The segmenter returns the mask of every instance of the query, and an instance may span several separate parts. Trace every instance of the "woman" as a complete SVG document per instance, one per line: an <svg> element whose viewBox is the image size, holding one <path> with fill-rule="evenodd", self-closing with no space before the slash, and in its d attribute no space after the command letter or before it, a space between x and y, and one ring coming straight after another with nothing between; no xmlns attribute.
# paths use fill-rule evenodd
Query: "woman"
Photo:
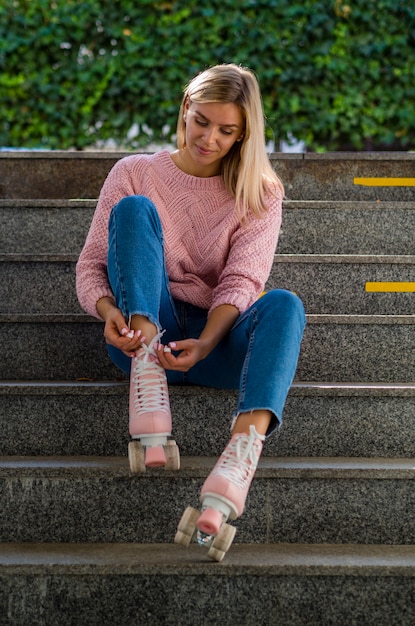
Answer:
<svg viewBox="0 0 415 626"><path fill-rule="evenodd" d="M130 445L130 462L132 471L160 465L179 469L178 451L173 441L167 442L172 432L167 384L183 383L239 390L238 402L232 421L230 441L201 490L202 514L187 510L175 540L186 544L196 525L202 540L217 535L227 518L235 519L243 513L245 501L265 440L281 422L284 403L295 372L305 321L303 303L292 293L276 289L259 298L271 270L280 227L283 187L270 165L264 146L264 119L260 91L252 71L229 63L208 69L191 80L184 92L177 125L178 149L172 153L164 151L151 155L131 155L117 162L104 183L86 242L77 265L77 293L83 309L105 322L104 333L111 359L130 376L130 435L141 443ZM210 553L214 558L221 559L226 549Z"/></svg>

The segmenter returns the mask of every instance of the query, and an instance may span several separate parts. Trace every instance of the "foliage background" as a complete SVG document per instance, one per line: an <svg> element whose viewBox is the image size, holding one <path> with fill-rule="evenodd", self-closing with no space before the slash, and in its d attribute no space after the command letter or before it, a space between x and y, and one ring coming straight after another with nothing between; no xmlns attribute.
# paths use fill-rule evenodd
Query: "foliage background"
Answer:
<svg viewBox="0 0 415 626"><path fill-rule="evenodd" d="M305 142L308 149L317 150L390 148L405 149L415 148L415 4L413 0L208 0L3 0L0 9L0 145L13 147L82 148L110 139L133 149L144 145L149 141L168 141L175 130L177 112L185 82L207 66L225 61L248 65L256 72L260 82L268 124L267 134L277 142L293 136Z"/></svg>

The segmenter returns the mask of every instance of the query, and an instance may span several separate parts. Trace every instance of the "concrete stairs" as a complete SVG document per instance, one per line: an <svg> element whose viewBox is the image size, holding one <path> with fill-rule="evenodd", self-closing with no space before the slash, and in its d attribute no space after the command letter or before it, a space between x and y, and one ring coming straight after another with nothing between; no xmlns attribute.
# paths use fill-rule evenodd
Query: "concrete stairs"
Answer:
<svg viewBox="0 0 415 626"><path fill-rule="evenodd" d="M415 154L274 155L271 162L286 183L283 229L268 287L284 286L298 293L305 303L308 319L296 380L290 392L280 433L268 440L243 516L238 521L235 543L221 564L213 563L196 544L186 550L171 543L183 508L197 505L200 486L227 440L229 419L235 400L235 393L198 388L171 388L175 437L182 451L182 469L177 473L155 470L131 477L126 459L128 384L106 356L101 324L81 313L74 290L74 270L105 175L122 153L0 153L0 433L1 544L0 549L0 625L228 625L306 626L339 625L409 626L415 623L415 435L415 314L413 293L366 293L366 281L415 281L415 197L412 186L371 186L354 184L356 178L414 178Z"/></svg>

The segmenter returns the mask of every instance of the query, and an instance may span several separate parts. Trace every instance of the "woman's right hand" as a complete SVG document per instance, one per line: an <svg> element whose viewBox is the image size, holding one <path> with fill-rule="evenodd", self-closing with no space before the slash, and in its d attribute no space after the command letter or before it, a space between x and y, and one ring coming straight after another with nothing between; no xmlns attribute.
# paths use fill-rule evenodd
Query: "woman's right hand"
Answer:
<svg viewBox="0 0 415 626"><path fill-rule="evenodd" d="M116 307L115 302L110 298L106 297L99 300L97 304L97 311L105 323L104 330L104 337L107 343L121 350L129 357L134 357L137 351L145 339L142 335L140 331L129 330L128 325L120 309Z"/></svg>

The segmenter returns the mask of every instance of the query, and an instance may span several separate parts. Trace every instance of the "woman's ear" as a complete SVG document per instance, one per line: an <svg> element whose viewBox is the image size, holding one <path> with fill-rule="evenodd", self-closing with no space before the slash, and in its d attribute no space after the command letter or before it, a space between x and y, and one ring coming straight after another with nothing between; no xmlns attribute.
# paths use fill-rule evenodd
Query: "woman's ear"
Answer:
<svg viewBox="0 0 415 626"><path fill-rule="evenodd" d="M187 96L183 106L183 118L186 123L187 114L189 110L190 106L190 100L188 96Z"/></svg>

